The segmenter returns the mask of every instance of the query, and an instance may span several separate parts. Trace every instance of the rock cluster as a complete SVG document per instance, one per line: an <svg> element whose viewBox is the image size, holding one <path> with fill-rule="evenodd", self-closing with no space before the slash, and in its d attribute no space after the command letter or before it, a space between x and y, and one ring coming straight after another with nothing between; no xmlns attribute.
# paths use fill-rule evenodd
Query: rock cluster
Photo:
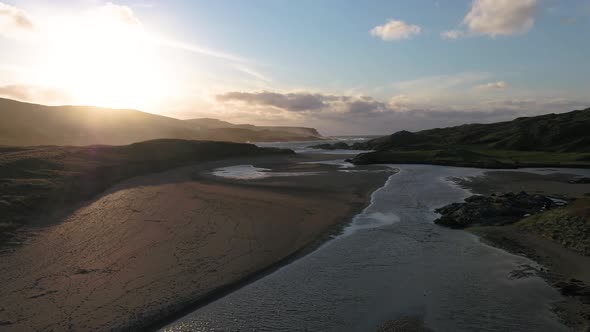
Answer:
<svg viewBox="0 0 590 332"><path fill-rule="evenodd" d="M577 178L568 182L571 184L590 184L590 178L586 177L580 177L582 178Z"/></svg>
<svg viewBox="0 0 590 332"><path fill-rule="evenodd" d="M496 196L497 195L485 196L475 195L465 199L465 203L453 203L435 210L435 212L440 213L441 217L435 220L435 223L441 225L453 228L463 228L475 225L503 225L515 223L524 217L535 214L554 207L558 205L554 201L547 197L542 195L531 195L524 192L518 193L508 193Z"/></svg>

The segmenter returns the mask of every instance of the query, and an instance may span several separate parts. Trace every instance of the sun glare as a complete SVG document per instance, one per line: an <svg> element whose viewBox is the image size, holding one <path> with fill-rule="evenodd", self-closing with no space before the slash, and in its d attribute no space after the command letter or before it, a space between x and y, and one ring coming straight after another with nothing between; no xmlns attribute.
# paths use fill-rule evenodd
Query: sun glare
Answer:
<svg viewBox="0 0 590 332"><path fill-rule="evenodd" d="M48 35L47 52L41 67L45 80L49 85L59 87L69 93L75 102L108 107L133 108L145 109L157 102L159 98L166 94L167 80L164 76L164 63L158 53L158 49L151 36L139 23L102 13L95 13L81 18L66 17L56 24Z"/></svg>

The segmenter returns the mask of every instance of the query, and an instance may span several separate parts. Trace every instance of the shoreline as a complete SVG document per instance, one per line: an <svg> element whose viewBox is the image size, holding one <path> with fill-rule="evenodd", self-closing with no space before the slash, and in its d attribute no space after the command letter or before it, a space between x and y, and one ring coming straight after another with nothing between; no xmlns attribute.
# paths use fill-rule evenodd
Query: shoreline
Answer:
<svg viewBox="0 0 590 332"><path fill-rule="evenodd" d="M299 164L304 161L330 160L339 159L337 155L297 155L282 157L245 158L205 163L127 180L111 188L73 213L69 220L49 225L10 252L5 253L0 268L0 279L12 293L0 294L0 319L7 330L72 328L95 330L155 329L167 325L191 311L276 270L313 251L337 234L360 212L370 204L372 195L393 173L342 173L335 166L316 164ZM291 171L320 171L322 175L282 177L243 181L220 179L207 174L212 168L249 162L259 167ZM181 205L194 201L206 211L194 222L210 225L178 224L175 220L184 220L189 211ZM25 265L33 256L36 261L43 261L38 268ZM50 303L60 303L61 308L39 312L39 308L49 309ZM236 217L244 220L249 226L234 222ZM160 212L152 204L165 209ZM150 203L155 194L158 201ZM118 211L129 211L121 216Z"/></svg>
<svg viewBox="0 0 590 332"><path fill-rule="evenodd" d="M568 285L577 280L582 281L587 289L590 284L590 257L582 255L547 239L521 229L517 224L498 226L471 226L463 230L478 237L482 243L504 250L512 254L525 257L540 265L539 269L531 268L532 273L537 275L562 294L562 300L554 304L552 309L566 325L576 331L586 331L590 326L590 310L589 295L574 295L565 293L561 285ZM518 172L510 171L485 171L482 175L470 178L452 178L448 180L473 194L487 195L498 192L512 192L524 191L564 197L582 197L590 186L566 183L573 177L567 171L556 168L554 173L540 174L523 171Z"/></svg>
<svg viewBox="0 0 590 332"><path fill-rule="evenodd" d="M590 257L580 255L549 241L518 230L513 226L484 226L468 228L466 231L477 236L483 243L506 251L512 254L525 257L540 265L540 269L531 268L527 273L531 272L539 276L562 295L563 299L552 306L551 310L569 327L576 331L586 331L590 326L590 305L583 299L573 295L564 293L558 284L563 283L571 284L573 280L581 280L586 286L590 280L589 265Z"/></svg>

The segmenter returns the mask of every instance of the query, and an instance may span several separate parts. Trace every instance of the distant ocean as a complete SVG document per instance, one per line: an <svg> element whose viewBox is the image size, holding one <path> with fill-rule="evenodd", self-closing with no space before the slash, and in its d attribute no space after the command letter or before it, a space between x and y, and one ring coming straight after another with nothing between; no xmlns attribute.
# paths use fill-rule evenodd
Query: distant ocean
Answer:
<svg viewBox="0 0 590 332"><path fill-rule="evenodd" d="M368 140L380 136L333 136L328 139L315 141L293 142L268 142L258 143L254 142L257 146L264 147L286 148L294 150L297 153L315 153L338 154L351 154L355 155L363 152L367 152L369 151L351 150L325 150L308 148L310 146L320 144L344 142L350 145L356 143Z"/></svg>

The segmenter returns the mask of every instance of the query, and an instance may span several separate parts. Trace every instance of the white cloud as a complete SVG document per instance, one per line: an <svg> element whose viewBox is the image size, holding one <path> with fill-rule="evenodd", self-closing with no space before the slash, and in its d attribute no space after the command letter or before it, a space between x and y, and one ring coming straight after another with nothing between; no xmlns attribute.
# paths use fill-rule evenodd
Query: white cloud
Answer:
<svg viewBox="0 0 590 332"><path fill-rule="evenodd" d="M470 10L463 19L462 24L467 29L454 29L441 32L441 38L451 40L453 40L472 35L487 35L493 37L501 35L511 35L524 33L530 30L534 24L538 5L538 0L474 0Z"/></svg>
<svg viewBox="0 0 590 332"><path fill-rule="evenodd" d="M463 22L471 33L476 34L487 35L493 37L500 35L510 35L524 33L531 29L534 24L538 4L537 0L474 0L471 9L464 19Z"/></svg>
<svg viewBox="0 0 590 332"><path fill-rule="evenodd" d="M498 81L496 82L492 82L478 85L474 88L481 90L503 90L507 88L508 86L508 84L506 82L502 81Z"/></svg>
<svg viewBox="0 0 590 332"><path fill-rule="evenodd" d="M7 38L17 38L24 33L29 33L35 31L35 25L32 20L25 11L15 7L0 2L0 35L1 35Z"/></svg>
<svg viewBox="0 0 590 332"><path fill-rule="evenodd" d="M102 6L97 9L97 14L109 19L118 21L121 23L132 25L141 25L140 21L135 15L133 11L129 6L119 5L109 2Z"/></svg>
<svg viewBox="0 0 590 332"><path fill-rule="evenodd" d="M377 26L370 30L370 34L373 36L378 37L386 41L408 39L415 35L417 35L421 32L422 28L416 25L409 24L400 20L390 20L383 25Z"/></svg>
<svg viewBox="0 0 590 332"><path fill-rule="evenodd" d="M444 39L457 39L464 36L464 31L460 30L449 30L441 33L441 37Z"/></svg>

